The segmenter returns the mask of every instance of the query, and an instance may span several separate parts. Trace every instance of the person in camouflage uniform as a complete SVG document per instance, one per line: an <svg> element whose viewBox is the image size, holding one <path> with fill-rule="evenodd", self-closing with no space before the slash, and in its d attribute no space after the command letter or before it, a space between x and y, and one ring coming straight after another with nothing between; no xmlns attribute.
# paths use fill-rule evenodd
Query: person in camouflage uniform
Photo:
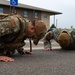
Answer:
<svg viewBox="0 0 75 75"><path fill-rule="evenodd" d="M45 34L47 29L45 24L41 20L37 20L33 22L30 21L24 18L20 15L16 14L12 14L14 15L8 15L4 17L4 18L0 20L0 59L1 61L10 62L14 61L15 60L9 57L9 56L13 55L15 52L16 49L18 52L18 53L23 54L25 54L25 52L23 48L23 47L25 44L24 40L27 38L32 38L35 45L37 45L39 41Z"/></svg>
<svg viewBox="0 0 75 75"><path fill-rule="evenodd" d="M46 34L44 38L44 46L45 50L51 50L52 46L51 48L50 40L53 39L58 43L60 43L58 44L62 47L60 48L67 49L75 49L75 30L73 29L59 29L55 28L57 29L52 29L52 31L50 31L47 33Z"/></svg>

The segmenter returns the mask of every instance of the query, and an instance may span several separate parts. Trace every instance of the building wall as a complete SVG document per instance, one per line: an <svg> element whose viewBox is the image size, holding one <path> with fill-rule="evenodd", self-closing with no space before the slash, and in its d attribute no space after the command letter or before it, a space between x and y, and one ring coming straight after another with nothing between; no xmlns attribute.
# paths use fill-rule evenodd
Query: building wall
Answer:
<svg viewBox="0 0 75 75"><path fill-rule="evenodd" d="M22 15L23 17L24 15L24 11L27 11L28 12L28 16L26 17L24 17L30 20L39 19L41 19L41 15L40 11L30 10L32 9L27 9L23 8L15 7L15 9L17 13ZM6 14L11 14L12 12L13 7L8 6L0 5L0 8L3 8L3 13ZM38 12L38 18L35 18L35 12Z"/></svg>
<svg viewBox="0 0 75 75"><path fill-rule="evenodd" d="M41 19L43 20L47 27L48 30L50 26L50 14L49 13L41 12ZM44 15L47 14L47 18L44 18Z"/></svg>
<svg viewBox="0 0 75 75"><path fill-rule="evenodd" d="M48 17L50 17L49 13L42 12L40 11L34 10L23 8L15 7L15 9L17 13L22 15L24 17L24 11L27 11L28 12L28 16L24 18L30 19L29 20L31 21L36 20L43 20L47 26L48 29L50 24L49 21L50 23L50 18ZM4 5L0 5L0 8L3 8L3 13L6 14L11 14L12 12L13 7L8 6ZM38 16L39 17L35 18L35 12L39 13L38 14ZM47 18L44 18L44 14L47 14Z"/></svg>

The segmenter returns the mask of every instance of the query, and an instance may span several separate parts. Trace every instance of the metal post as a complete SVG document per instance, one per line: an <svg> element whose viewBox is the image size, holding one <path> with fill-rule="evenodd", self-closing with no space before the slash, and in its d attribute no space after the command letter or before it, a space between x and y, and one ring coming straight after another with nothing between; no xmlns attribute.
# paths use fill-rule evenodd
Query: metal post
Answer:
<svg viewBox="0 0 75 75"><path fill-rule="evenodd" d="M35 20L35 10L33 10L33 20Z"/></svg>
<svg viewBox="0 0 75 75"><path fill-rule="evenodd" d="M54 16L54 26L55 24L55 14Z"/></svg>
<svg viewBox="0 0 75 75"><path fill-rule="evenodd" d="M13 6L13 12L11 13L15 13L15 6Z"/></svg>
<svg viewBox="0 0 75 75"><path fill-rule="evenodd" d="M58 19L56 19L56 29L57 27L57 23Z"/></svg>
<svg viewBox="0 0 75 75"><path fill-rule="evenodd" d="M10 15L11 13L11 5L10 7Z"/></svg>

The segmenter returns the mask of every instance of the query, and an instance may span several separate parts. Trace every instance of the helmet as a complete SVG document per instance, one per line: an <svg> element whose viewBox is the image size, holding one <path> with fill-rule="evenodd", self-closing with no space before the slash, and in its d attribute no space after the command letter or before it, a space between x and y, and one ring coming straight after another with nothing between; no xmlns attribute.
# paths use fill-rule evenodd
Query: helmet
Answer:
<svg viewBox="0 0 75 75"><path fill-rule="evenodd" d="M58 37L58 42L62 48L64 48L68 47L70 43L70 39L71 39L68 33L63 33L65 32L61 33L60 34Z"/></svg>
<svg viewBox="0 0 75 75"><path fill-rule="evenodd" d="M36 20L38 21L35 21L35 26L36 30L35 33L36 31L36 36L34 37L33 42L36 46L37 45L39 41L42 37L44 37L45 34L47 30L45 23L40 20Z"/></svg>

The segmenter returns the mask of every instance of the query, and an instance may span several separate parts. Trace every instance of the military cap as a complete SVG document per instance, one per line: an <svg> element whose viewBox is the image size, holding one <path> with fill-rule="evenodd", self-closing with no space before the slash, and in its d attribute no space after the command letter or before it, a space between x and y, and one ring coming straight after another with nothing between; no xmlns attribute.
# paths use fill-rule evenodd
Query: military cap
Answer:
<svg viewBox="0 0 75 75"><path fill-rule="evenodd" d="M60 33L60 35L58 37L58 42L62 48L64 48L68 47L70 43L70 39L71 39L69 34L64 32Z"/></svg>
<svg viewBox="0 0 75 75"><path fill-rule="evenodd" d="M35 25L36 31L35 29L36 35L33 40L33 42L36 46L38 44L39 40L43 37L44 37L45 34L47 30L47 28L45 24L45 23L40 20L36 20L38 21L35 21Z"/></svg>

